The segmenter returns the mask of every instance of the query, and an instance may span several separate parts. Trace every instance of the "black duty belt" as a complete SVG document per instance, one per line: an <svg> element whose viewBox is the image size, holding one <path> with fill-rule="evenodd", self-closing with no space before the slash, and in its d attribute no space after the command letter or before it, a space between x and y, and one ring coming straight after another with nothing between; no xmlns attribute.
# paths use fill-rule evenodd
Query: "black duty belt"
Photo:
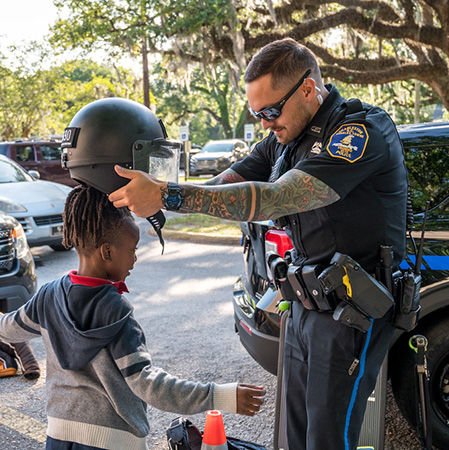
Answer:
<svg viewBox="0 0 449 450"><path fill-rule="evenodd" d="M289 266L285 260L278 255L271 256L268 260L275 284L281 292L284 300L293 301L300 301L306 309L324 312L333 312L334 319L348 326L354 327L364 332L370 328L373 319L382 318L394 305L393 295L382 284L369 274L355 261L348 256L337 252L332 259L330 267L324 268L319 265Z"/></svg>

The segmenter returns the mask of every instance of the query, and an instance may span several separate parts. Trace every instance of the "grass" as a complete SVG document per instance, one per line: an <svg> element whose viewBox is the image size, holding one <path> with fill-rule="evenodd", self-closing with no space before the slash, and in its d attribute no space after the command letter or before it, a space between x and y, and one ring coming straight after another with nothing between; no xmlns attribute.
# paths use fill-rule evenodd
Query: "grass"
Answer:
<svg viewBox="0 0 449 450"><path fill-rule="evenodd" d="M188 183L197 184L201 184L208 180L212 178L212 176L210 177L190 177L186 180L184 176L180 176L179 179L179 183L188 182Z"/></svg>
<svg viewBox="0 0 449 450"><path fill-rule="evenodd" d="M237 236L241 236L241 230L236 222L229 221L211 216L200 214L185 214L173 218L167 219L165 226L166 229L186 232L190 232L207 234L218 235Z"/></svg>
<svg viewBox="0 0 449 450"><path fill-rule="evenodd" d="M214 235L235 236L241 236L241 231L237 222L229 221L211 216L200 214L182 214L179 216L168 219L165 225L166 229L179 231ZM209 177L189 177L186 181L184 177L180 177L179 182L181 183L186 182L194 184L201 184L211 178Z"/></svg>

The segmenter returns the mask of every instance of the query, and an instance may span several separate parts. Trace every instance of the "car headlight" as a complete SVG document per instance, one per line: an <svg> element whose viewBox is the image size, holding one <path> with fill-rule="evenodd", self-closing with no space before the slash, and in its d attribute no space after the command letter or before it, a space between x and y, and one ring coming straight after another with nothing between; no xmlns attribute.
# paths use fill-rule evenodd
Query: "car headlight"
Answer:
<svg viewBox="0 0 449 450"><path fill-rule="evenodd" d="M19 224L14 228L13 233L13 240L16 252L16 257L19 259L23 258L27 255L28 249L28 245L25 233L21 224Z"/></svg>
<svg viewBox="0 0 449 450"><path fill-rule="evenodd" d="M0 197L0 210L6 213L26 212L27 210L24 206L11 200L6 198Z"/></svg>

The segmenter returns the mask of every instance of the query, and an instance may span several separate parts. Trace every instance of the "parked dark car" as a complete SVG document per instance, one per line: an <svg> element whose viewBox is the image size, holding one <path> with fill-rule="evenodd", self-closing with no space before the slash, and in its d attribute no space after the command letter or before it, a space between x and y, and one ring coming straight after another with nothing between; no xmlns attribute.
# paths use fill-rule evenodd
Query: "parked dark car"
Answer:
<svg viewBox="0 0 449 450"><path fill-rule="evenodd" d="M191 156L190 161L190 174L193 176L204 174L210 174L215 175L220 173L231 166L235 162L243 158L249 154L249 148L246 142L238 139L231 139L229 140L222 140L210 141L196 154Z"/></svg>
<svg viewBox="0 0 449 450"><path fill-rule="evenodd" d="M428 200L430 205L425 236L422 268L421 311L418 324L411 332L397 331L389 353L388 363L389 373L395 398L402 413L412 426L417 426L417 407L414 395L416 376L414 352L409 349L409 338L416 334L423 334L428 340L427 360L430 373L430 418L434 444L440 448L449 448L449 122L414 125L399 127L399 133L404 145L409 175L415 225L411 235L418 247L420 243L424 208ZM282 255L293 246L284 230L273 227L271 222L258 223L242 223L244 260L243 274L235 283L233 300L236 330L244 347L259 364L274 375L277 371L280 316L274 309L270 312L261 309L261 298L265 304L280 296L268 278L265 257L266 251L273 251ZM405 270L413 267L416 260L416 250L409 237L406 257L400 267Z"/></svg>
<svg viewBox="0 0 449 450"><path fill-rule="evenodd" d="M180 153L180 162L179 167L181 170L185 170L185 157L186 159L185 151L185 147L183 142ZM191 157L199 152L200 152L201 148L199 145L193 144L192 143L189 153L189 164L190 164Z"/></svg>
<svg viewBox="0 0 449 450"><path fill-rule="evenodd" d="M29 300L36 291L37 287L37 279L33 257L30 251L24 231L21 225L15 218L0 211L0 311L5 313L17 309Z"/></svg>
<svg viewBox="0 0 449 450"><path fill-rule="evenodd" d="M15 161L28 171L34 171L39 173L38 178L44 180L51 181L67 185L72 187L79 183L71 179L69 172L61 166L61 142L56 140L38 140L32 141L22 140L24 141L0 142L0 153Z"/></svg>

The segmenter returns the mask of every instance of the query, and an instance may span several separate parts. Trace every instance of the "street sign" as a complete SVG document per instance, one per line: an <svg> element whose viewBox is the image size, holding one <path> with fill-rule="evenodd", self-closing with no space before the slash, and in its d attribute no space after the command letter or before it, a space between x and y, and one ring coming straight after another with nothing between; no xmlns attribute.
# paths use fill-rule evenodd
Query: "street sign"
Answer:
<svg viewBox="0 0 449 450"><path fill-rule="evenodd" d="M180 139L183 141L188 141L189 139L189 127L187 126L180 126Z"/></svg>
<svg viewBox="0 0 449 450"><path fill-rule="evenodd" d="M254 124L245 124L244 127L244 140L249 141L253 141L254 139Z"/></svg>

